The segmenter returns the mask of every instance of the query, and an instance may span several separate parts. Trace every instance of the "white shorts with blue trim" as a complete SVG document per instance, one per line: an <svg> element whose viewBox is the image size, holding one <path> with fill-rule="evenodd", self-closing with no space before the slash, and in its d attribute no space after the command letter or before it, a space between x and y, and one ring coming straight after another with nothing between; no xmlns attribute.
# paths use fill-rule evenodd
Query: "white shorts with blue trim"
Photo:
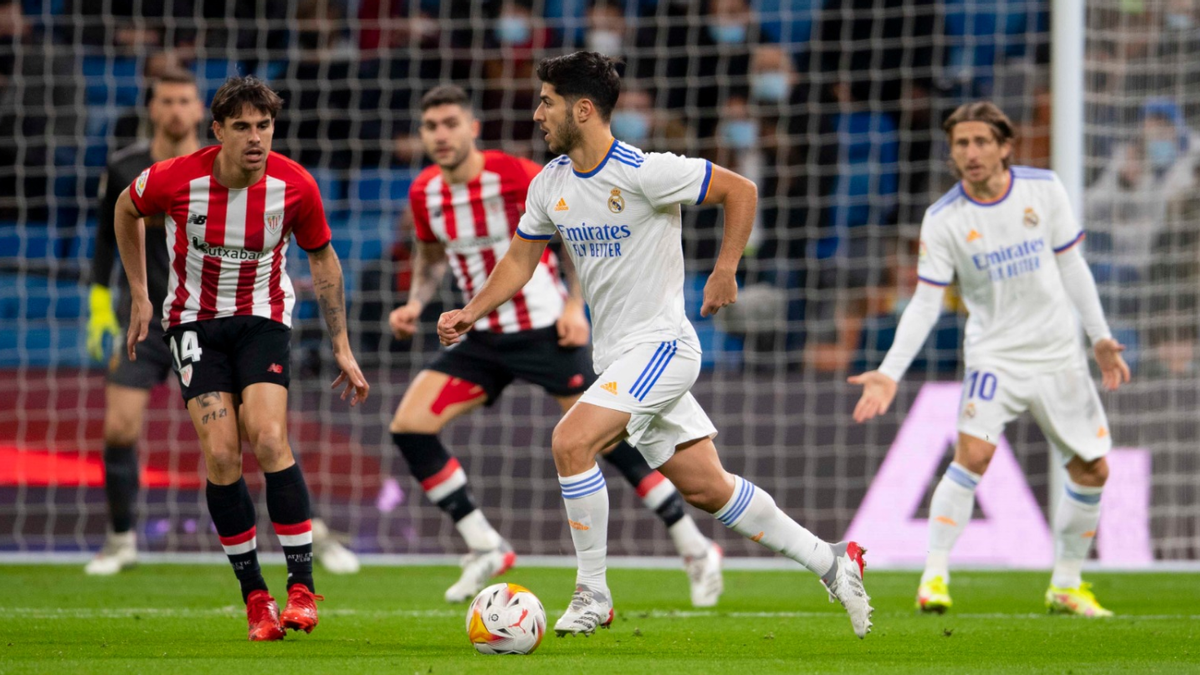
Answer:
<svg viewBox="0 0 1200 675"><path fill-rule="evenodd" d="M580 398L582 402L609 409L630 413L631 417L626 427L627 441L641 453L651 467L656 468L668 460L679 445L698 439L715 437L718 431L689 390L697 379L701 366L701 354L678 341L637 345L612 363Z"/></svg>
<svg viewBox="0 0 1200 675"><path fill-rule="evenodd" d="M1085 358L1078 358L1055 370L986 365L968 368L962 395L957 426L959 432L995 444L1008 424L1026 410L1030 411L1039 427L1064 463L1076 456L1087 462L1106 456L1112 447L1112 440L1105 413Z"/></svg>

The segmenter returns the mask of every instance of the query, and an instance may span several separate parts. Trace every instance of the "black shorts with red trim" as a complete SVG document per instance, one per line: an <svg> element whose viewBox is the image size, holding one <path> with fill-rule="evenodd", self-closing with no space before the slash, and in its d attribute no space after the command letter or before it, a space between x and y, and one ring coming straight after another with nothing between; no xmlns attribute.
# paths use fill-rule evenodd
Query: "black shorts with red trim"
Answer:
<svg viewBox="0 0 1200 675"><path fill-rule="evenodd" d="M553 326L544 328L505 334L471 330L455 347L444 350L425 368L482 386L489 404L493 403L507 386L517 379L539 386L552 396L568 396L583 393L595 380L589 347L564 348L558 345L557 329Z"/></svg>
<svg viewBox="0 0 1200 675"><path fill-rule="evenodd" d="M227 392L238 395L251 384L272 383L288 388L290 381L290 328L279 322L257 316L234 316L187 323L169 328L164 338L170 351L185 402L199 395L212 392Z"/></svg>

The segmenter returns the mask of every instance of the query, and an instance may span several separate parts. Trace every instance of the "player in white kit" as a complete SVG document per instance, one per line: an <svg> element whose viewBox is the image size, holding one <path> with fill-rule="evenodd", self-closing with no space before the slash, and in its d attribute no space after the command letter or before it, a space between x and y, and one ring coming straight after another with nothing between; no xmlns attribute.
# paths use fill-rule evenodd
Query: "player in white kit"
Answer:
<svg viewBox="0 0 1200 675"><path fill-rule="evenodd" d="M456 343L477 320L521 290L534 272L548 241L558 232L576 267L593 322L593 362L599 377L555 427L552 448L579 566L573 600L554 628L558 634L590 634L613 620L613 605L606 579L606 546L609 505L605 482L594 458L599 451L626 439L672 482L689 503L714 515L728 528L800 563L821 577L833 598L842 602L860 639L870 630L871 605L862 584L863 550L854 542L831 545L819 539L780 510L768 493L723 469L712 440L717 431L689 391L700 371L700 345L684 310L680 203L725 205L725 237L715 268L705 287L702 315L712 314L737 300L736 268L749 235L758 199L753 182L704 160L641 151L612 138L609 119L621 88L614 61L595 52L579 52L543 61L537 69L542 88L534 120L540 124L552 152L561 153L529 185L526 209L510 247L479 293L463 309L444 313L438 323L439 338L447 345Z"/></svg>
<svg viewBox="0 0 1200 675"><path fill-rule="evenodd" d="M894 343L878 370L849 378L865 388L853 416L860 423L888 410L898 383L938 318L946 286L957 279L969 314L964 341L966 376L959 412L958 439L953 461L932 495L929 517L929 551L917 598L918 610L941 613L950 607L948 556L972 515L976 485L987 468L1006 424L1028 409L1065 465L1069 476L1053 522L1057 562L1044 600L1049 611L1087 616L1111 616L1081 579L1081 568L1095 536L1111 441L1107 420L1089 371L1072 308L1078 311L1100 367L1105 388L1112 391L1129 380L1130 372L1121 355L1124 347L1111 337L1089 268L1078 247L1084 235L1073 214L1066 191L1053 171L1010 165L1013 131L1007 116L990 102L961 105L944 123L953 162L962 180L927 210L921 230L917 291L901 318Z"/></svg>

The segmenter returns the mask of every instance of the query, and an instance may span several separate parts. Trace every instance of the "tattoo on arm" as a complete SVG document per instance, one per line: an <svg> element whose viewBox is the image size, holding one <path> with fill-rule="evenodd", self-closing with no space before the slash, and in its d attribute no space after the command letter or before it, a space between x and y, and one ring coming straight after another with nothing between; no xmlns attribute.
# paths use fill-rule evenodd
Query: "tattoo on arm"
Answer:
<svg viewBox="0 0 1200 675"><path fill-rule="evenodd" d="M342 277L338 274L331 276L314 279L314 287L321 310L326 322L330 336L334 337L344 334L346 330L344 289Z"/></svg>
<svg viewBox="0 0 1200 675"><path fill-rule="evenodd" d="M444 248L439 244L432 244L419 241L413 257L413 279L410 289L410 298L415 298L425 306L436 295L448 265Z"/></svg>

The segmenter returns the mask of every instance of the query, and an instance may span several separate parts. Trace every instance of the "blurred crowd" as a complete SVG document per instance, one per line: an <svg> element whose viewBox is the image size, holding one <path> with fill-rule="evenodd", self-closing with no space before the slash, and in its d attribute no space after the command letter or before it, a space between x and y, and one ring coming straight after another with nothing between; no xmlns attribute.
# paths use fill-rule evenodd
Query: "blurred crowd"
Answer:
<svg viewBox="0 0 1200 675"><path fill-rule="evenodd" d="M542 56L585 47L624 59L624 89L611 123L616 137L642 149L703 156L752 178L759 185L760 210L745 269L743 302L708 331L740 350L742 363L838 372L879 360L915 282L915 236L925 208L953 183L939 122L959 103L974 98L994 99L1018 125L1017 163L1049 166L1049 0L442 0L0 0L0 220L41 223L63 218L63 204L87 220L106 154L144 133L144 83L170 65L195 70L207 95L230 73L254 73L271 81L286 101L276 133L276 150L351 183L365 171L412 171L425 163L415 132L416 102L425 90L447 80L466 85L477 99L484 145L540 160L549 159L531 118L536 102L535 64ZM1197 370L1197 287L1200 282L1200 197L1197 193L1200 109L1200 9L1194 0L1097 0L1088 3L1086 97L1087 188L1081 214L1090 238L1088 252L1118 337L1133 346L1142 373L1179 376ZM720 242L720 214L708 208L689 210L685 253L697 276L707 270ZM956 354L958 321L946 320L934 339L950 354ZM391 250L402 258L405 233ZM955 367L952 356L929 367Z"/></svg>

